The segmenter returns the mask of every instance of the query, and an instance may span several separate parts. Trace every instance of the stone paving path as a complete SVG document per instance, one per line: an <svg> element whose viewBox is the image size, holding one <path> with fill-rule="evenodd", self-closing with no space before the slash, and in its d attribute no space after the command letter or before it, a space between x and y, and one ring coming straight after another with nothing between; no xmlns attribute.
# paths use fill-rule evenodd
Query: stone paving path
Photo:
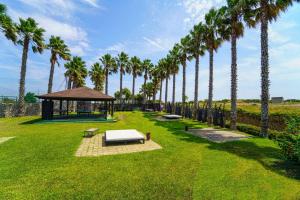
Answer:
<svg viewBox="0 0 300 200"><path fill-rule="evenodd" d="M106 146L103 139L103 134L98 134L90 138L84 138L82 142L75 155L76 157L96 156L109 155L122 154L138 152L155 150L159 149L163 148L152 140L148 141L145 141L145 144L138 143L124 144L117 144L115 145L113 144Z"/></svg>
<svg viewBox="0 0 300 200"><path fill-rule="evenodd" d="M206 128L202 129L191 129L187 132L193 135L201 137L217 143L221 143L226 142L235 141L248 138L252 137L250 136L249 136L233 132L224 130L220 130L211 128Z"/></svg>
<svg viewBox="0 0 300 200"><path fill-rule="evenodd" d="M15 137L0 137L0 144L5 142Z"/></svg>

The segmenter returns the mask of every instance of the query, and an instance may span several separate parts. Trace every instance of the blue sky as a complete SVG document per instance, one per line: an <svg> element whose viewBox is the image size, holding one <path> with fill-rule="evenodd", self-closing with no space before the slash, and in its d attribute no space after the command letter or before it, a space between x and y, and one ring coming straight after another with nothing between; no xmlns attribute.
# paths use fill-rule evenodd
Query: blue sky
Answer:
<svg viewBox="0 0 300 200"><path fill-rule="evenodd" d="M186 35L194 24L202 20L206 12L213 6L218 7L224 4L225 0L0 0L0 2L7 5L9 14L16 22L21 17L33 17L41 26L47 30L46 35L47 40L52 35L61 36L66 42L74 55L82 56L88 66L97 61L101 55L107 53L116 54L121 51L125 51L131 56L137 56L142 59L149 58L155 63L167 54L168 50L182 37ZM287 98L300 98L299 88L300 84L300 5L295 5L282 15L277 22L270 25L270 72L271 86L270 90L271 96L283 96ZM260 98L260 35L259 28L245 31L245 36L238 41L238 71L239 79L238 98ZM0 95L17 95L22 50L21 46L15 46L4 38L1 33L0 38L1 47L0 52ZM26 90L41 94L45 92L47 88L50 64L49 59L49 52L45 51L42 55L30 53L27 68ZM214 99L230 98L230 44L225 42L215 56ZM208 89L208 58L206 54L200 61L200 71L199 94L201 99L207 98ZM61 60L61 66L56 68L53 91L63 90L65 85L63 62ZM188 64L187 79L187 96L193 100L194 76L194 60ZM111 96L119 87L119 74L109 76L109 92ZM182 76L181 70L177 76L176 98L180 101ZM125 75L124 86L131 89L132 79L130 75ZM137 88L142 84L142 78L137 79ZM87 85L92 87L92 83L87 79Z"/></svg>

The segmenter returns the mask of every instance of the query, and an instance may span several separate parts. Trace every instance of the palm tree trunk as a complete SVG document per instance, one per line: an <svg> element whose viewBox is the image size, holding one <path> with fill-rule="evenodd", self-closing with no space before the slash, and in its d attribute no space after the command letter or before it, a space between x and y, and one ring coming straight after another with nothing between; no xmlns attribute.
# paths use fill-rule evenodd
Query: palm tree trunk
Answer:
<svg viewBox="0 0 300 200"><path fill-rule="evenodd" d="M231 44L231 67L231 113L230 128L234 130L236 130L237 118L237 42L236 33L234 29L232 29Z"/></svg>
<svg viewBox="0 0 300 200"><path fill-rule="evenodd" d="M175 93L176 79L176 75L174 72L173 77L173 84L172 99L172 113L175 113Z"/></svg>
<svg viewBox="0 0 300 200"><path fill-rule="evenodd" d="M144 89L143 96L143 103L145 107L146 101L146 92ZM146 86L147 76L146 72L145 71L144 82L144 86Z"/></svg>
<svg viewBox="0 0 300 200"><path fill-rule="evenodd" d="M133 79L132 90L132 104L134 104L134 103L135 99L134 101L135 97L135 75L133 75Z"/></svg>
<svg viewBox="0 0 300 200"><path fill-rule="evenodd" d="M122 93L123 87L123 69L121 65L120 68L120 99L121 111L123 108L123 91Z"/></svg>
<svg viewBox="0 0 300 200"><path fill-rule="evenodd" d="M168 101L167 103L168 97L168 78L169 78L167 74L166 79L165 92L165 111L166 109L167 105Z"/></svg>
<svg viewBox="0 0 300 200"><path fill-rule="evenodd" d="M209 125L211 125L213 120L212 113L212 107L213 91L213 55L214 57L213 49L210 49L209 52L209 86L208 103L208 118L207 120Z"/></svg>
<svg viewBox="0 0 300 200"><path fill-rule="evenodd" d="M269 100L269 65L268 44L268 23L266 9L267 11L267 0L261 0L260 2L262 11L261 22L261 130L260 134L263 138L268 136L268 128Z"/></svg>
<svg viewBox="0 0 300 200"><path fill-rule="evenodd" d="M108 95L108 70L106 70L106 74L105 77L106 75L105 80L105 94Z"/></svg>
<svg viewBox="0 0 300 200"><path fill-rule="evenodd" d="M70 89L72 88L72 81L70 77L68 77L68 87L67 85L68 89Z"/></svg>
<svg viewBox="0 0 300 200"><path fill-rule="evenodd" d="M51 62L50 72L48 86L48 93L51 93L52 92L53 82L54 71L55 65L55 60L53 58L53 56L50 62Z"/></svg>
<svg viewBox="0 0 300 200"><path fill-rule="evenodd" d="M198 102L198 83L199 79L198 81L199 77L199 57L197 54L196 58L195 67L195 84L194 99L194 107L193 118L195 119L197 118Z"/></svg>
<svg viewBox="0 0 300 200"><path fill-rule="evenodd" d="M163 83L163 79L161 79L160 88L159 102L161 105L162 99L162 93Z"/></svg>
<svg viewBox="0 0 300 200"><path fill-rule="evenodd" d="M28 37L25 37L23 47L22 61L21 68L20 77L19 88L18 111L18 116L24 116L25 112L25 102L24 98L25 92L25 86L26 70L26 66L28 54L29 42L30 42Z"/></svg>
<svg viewBox="0 0 300 200"><path fill-rule="evenodd" d="M186 82L186 62L185 60L182 64L183 70L183 76L182 91L182 102L181 115L184 116L185 99Z"/></svg>

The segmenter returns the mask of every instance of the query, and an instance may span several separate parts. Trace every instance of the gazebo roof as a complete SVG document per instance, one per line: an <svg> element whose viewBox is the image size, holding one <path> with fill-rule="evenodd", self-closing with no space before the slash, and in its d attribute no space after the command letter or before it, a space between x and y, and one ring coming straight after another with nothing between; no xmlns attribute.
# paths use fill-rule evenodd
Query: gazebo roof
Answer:
<svg viewBox="0 0 300 200"><path fill-rule="evenodd" d="M115 100L115 98L104 94L103 93L93 89L86 87L80 87L78 88L70 89L62 91L47 94L36 96L40 99L44 99L61 100L71 100L75 101L79 100L84 101L110 101Z"/></svg>

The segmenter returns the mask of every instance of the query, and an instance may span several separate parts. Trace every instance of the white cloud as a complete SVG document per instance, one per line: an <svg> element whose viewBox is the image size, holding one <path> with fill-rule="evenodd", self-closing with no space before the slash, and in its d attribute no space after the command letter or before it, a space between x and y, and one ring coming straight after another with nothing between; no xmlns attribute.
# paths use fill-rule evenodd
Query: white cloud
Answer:
<svg viewBox="0 0 300 200"><path fill-rule="evenodd" d="M46 38L48 38L52 35L56 36L60 36L63 40L65 40L67 44L70 48L71 49L71 53L82 57L89 48L89 44L87 34L87 32L77 25L73 25L63 20L60 21L50 17L40 14L33 14L20 12L9 8L9 12L12 17L16 22L19 17L25 18L30 17L31 17L35 19L39 25L39 26L44 28L46 30L45 34Z"/></svg>
<svg viewBox="0 0 300 200"><path fill-rule="evenodd" d="M179 3L180 6L183 6L184 9L187 15L188 16L184 19L184 23L189 27L193 26L194 24L198 23L203 20L205 15L208 11L210 9L213 7L219 7L225 4L227 2L224 0L180 0Z"/></svg>
<svg viewBox="0 0 300 200"><path fill-rule="evenodd" d="M159 49L164 50L164 47L159 43L161 43L161 39L156 39L154 40L147 37L143 37L143 39L151 45Z"/></svg>
<svg viewBox="0 0 300 200"><path fill-rule="evenodd" d="M97 0L82 0L82 1L87 3L92 6L97 8L100 6L97 4Z"/></svg>

